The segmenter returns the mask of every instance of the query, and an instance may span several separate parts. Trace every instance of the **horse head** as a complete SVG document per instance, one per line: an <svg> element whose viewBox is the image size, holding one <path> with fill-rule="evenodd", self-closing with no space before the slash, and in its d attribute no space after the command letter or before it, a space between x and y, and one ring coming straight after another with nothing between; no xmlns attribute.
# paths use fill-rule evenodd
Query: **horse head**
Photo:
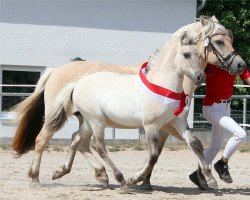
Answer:
<svg viewBox="0 0 250 200"><path fill-rule="evenodd" d="M208 18L210 17L201 16L199 21L202 26L200 33L202 34L202 38L200 41L199 46L200 54L205 63L215 64L213 65L219 66L223 69L228 71L231 74L241 74L246 66L246 63L234 49L232 45L233 41L233 37L232 33L219 23L215 16Z"/></svg>
<svg viewBox="0 0 250 200"><path fill-rule="evenodd" d="M175 59L176 66L180 67L179 68L179 73L183 74L190 78L192 80L193 80L196 85L203 83L205 79L205 75L203 70L201 69L200 64L200 57L198 49L196 45L200 40L201 34L198 34L194 32L188 31L184 31L180 36L180 38L177 53Z"/></svg>

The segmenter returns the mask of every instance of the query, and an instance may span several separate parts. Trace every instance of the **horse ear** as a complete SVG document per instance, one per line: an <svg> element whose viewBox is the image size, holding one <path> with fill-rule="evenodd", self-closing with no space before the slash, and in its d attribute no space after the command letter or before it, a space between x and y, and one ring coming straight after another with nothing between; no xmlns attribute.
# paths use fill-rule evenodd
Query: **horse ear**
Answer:
<svg viewBox="0 0 250 200"><path fill-rule="evenodd" d="M212 19L206 16L201 16L200 19L200 21L202 25L204 28L204 32L206 37L207 36L212 32L214 28L214 24L212 20L210 20ZM217 20L216 17L215 19Z"/></svg>
<svg viewBox="0 0 250 200"><path fill-rule="evenodd" d="M216 18L214 14L210 19L214 22L219 22L217 18Z"/></svg>
<svg viewBox="0 0 250 200"><path fill-rule="evenodd" d="M208 23L208 18L205 16L201 15L200 17L200 21L202 25L202 26L206 26Z"/></svg>
<svg viewBox="0 0 250 200"><path fill-rule="evenodd" d="M202 35L202 33L199 34L195 33L193 34L195 34L193 40L193 44L195 45L199 42Z"/></svg>
<svg viewBox="0 0 250 200"><path fill-rule="evenodd" d="M190 41L189 35L187 31L185 31L181 34L180 39L181 46L182 45L187 45L191 42Z"/></svg>

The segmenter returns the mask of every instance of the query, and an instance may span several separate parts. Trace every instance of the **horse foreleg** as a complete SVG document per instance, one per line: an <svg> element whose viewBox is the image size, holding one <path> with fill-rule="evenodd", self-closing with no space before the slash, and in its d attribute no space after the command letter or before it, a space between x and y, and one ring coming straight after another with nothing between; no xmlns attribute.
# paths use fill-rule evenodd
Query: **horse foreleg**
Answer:
<svg viewBox="0 0 250 200"><path fill-rule="evenodd" d="M127 182L128 185L132 185L144 180L149 173L152 172L153 168L157 161L159 156L159 130L155 124L150 125L144 126L144 128L146 133L149 149L150 156L148 161L142 170L137 174L133 177L130 177Z"/></svg>
<svg viewBox="0 0 250 200"><path fill-rule="evenodd" d="M42 154L49 141L52 137L54 133L50 132L46 130L46 126L45 124L36 138L35 147L35 154L32 162L31 167L28 174L31 179L32 177L32 182L30 186L32 187L36 187L40 186L39 176L40 166L41 162Z"/></svg>
<svg viewBox="0 0 250 200"><path fill-rule="evenodd" d="M159 147L158 145L159 156L161 153L163 148L167 138L168 138L169 134L166 132L160 131L159 134ZM148 174L147 174L145 179L144 179L142 184L141 185L141 189L146 190L152 190L152 186L150 180L152 173L153 170L154 169L150 170Z"/></svg>
<svg viewBox="0 0 250 200"><path fill-rule="evenodd" d="M188 127L187 120L184 116L183 118L177 118L171 123L176 129L179 133L183 133L183 137L191 149L192 149L198 160L198 162L201 167L202 172L207 182L204 182L204 178L198 176L200 183L202 186L202 187L206 188L208 186L212 188L217 188L217 183L215 179L212 175L211 170L205 160L203 152L203 146L200 140L194 136L192 134Z"/></svg>

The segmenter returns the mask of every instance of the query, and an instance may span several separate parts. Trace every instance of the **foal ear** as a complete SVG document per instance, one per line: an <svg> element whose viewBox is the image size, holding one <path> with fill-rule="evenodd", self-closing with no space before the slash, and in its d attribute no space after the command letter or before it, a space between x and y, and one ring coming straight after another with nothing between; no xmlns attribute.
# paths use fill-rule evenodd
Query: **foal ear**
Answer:
<svg viewBox="0 0 250 200"><path fill-rule="evenodd" d="M188 45L190 42L190 38L188 32L189 31L184 31L180 36L180 42L182 46L184 45Z"/></svg>

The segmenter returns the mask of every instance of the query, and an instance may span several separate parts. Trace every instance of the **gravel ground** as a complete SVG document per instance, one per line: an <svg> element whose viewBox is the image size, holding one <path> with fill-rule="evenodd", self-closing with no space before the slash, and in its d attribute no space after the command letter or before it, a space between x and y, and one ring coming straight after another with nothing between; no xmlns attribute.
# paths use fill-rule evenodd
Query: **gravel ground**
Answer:
<svg viewBox="0 0 250 200"><path fill-rule="evenodd" d="M104 189L98 184L94 178L94 172L87 162L78 152L71 173L57 180L51 180L52 172L62 165L66 156L66 151L59 152L55 151L44 152L41 167L40 174L41 188L30 188L29 185L31 180L26 176L33 157L33 152L30 152L17 159L13 158L9 150L0 150L0 186L1 190L0 195L0 200L15 200L46 199L51 200L58 199L62 200L85 199L113 199L121 200L123 198L133 200L138 199L169 199L167 200L176 199L198 199L207 199L211 200L216 199L238 199L236 200L250 199L250 172L249 168L250 164L250 152L244 153L236 152L230 162L230 171L234 180L233 184L227 184L221 181L214 170L213 173L218 182L219 187L218 190L204 191L199 190L189 181L188 176L192 171L196 169L197 164L194 154L189 150L185 150L171 151L165 147L156 165L152 177L151 181L154 191L144 191L136 187L126 194L122 193L117 182L116 182L110 169L105 164L110 181L110 189ZM137 172L144 166L148 157L148 153L146 150L140 151L128 150L108 153L116 165L123 173L126 179Z"/></svg>

